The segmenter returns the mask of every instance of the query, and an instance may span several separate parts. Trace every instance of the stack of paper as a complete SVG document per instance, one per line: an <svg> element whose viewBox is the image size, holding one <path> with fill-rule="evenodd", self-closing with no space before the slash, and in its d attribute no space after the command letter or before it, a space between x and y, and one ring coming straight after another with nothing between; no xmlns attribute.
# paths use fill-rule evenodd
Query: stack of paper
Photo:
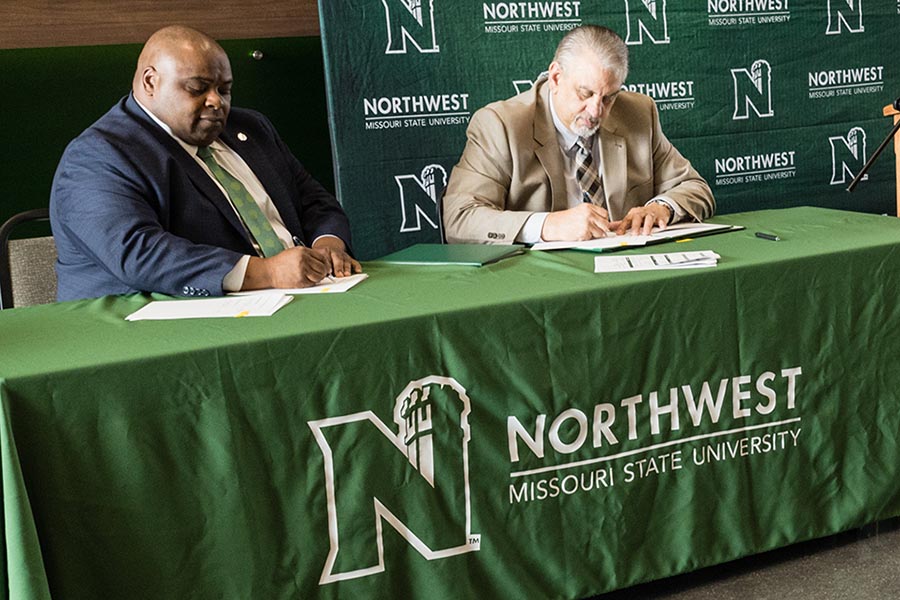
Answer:
<svg viewBox="0 0 900 600"><path fill-rule="evenodd" d="M229 294L237 296L242 295L253 295L277 293L295 295L333 293L343 293L356 285L368 277L367 273L362 273L343 277L334 277L330 276L326 277L319 283L313 286L302 288L290 289L274 288L237 292L233 292Z"/></svg>
<svg viewBox="0 0 900 600"><path fill-rule="evenodd" d="M724 224L696 223L679 223L662 230L654 228L649 236L628 234L620 235L611 232L602 238L586 241L543 242L532 245L532 250L553 250L570 249L597 252L605 252L649 245L666 242L740 230L745 229L741 226L735 226Z"/></svg>
<svg viewBox="0 0 900 600"><path fill-rule="evenodd" d="M293 299L290 295L269 293L250 296L184 300L154 301L126 317L127 321L227 317L270 316Z"/></svg>
<svg viewBox="0 0 900 600"><path fill-rule="evenodd" d="M693 252L648 254L628 256L599 256L595 258L595 273L605 273L652 270L694 268L715 267L720 256L712 251L697 251Z"/></svg>

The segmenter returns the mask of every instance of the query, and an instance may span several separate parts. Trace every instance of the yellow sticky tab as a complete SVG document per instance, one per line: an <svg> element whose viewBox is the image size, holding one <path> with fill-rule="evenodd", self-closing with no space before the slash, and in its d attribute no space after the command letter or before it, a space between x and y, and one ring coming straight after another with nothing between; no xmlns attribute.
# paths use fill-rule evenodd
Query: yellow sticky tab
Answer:
<svg viewBox="0 0 900 600"><path fill-rule="evenodd" d="M676 240L676 243L684 242L688 242L693 241L693 238L684 238L682 239Z"/></svg>
<svg viewBox="0 0 900 600"><path fill-rule="evenodd" d="M245 310L235 315L235 318L239 318L248 316L249 315L249 311Z"/></svg>

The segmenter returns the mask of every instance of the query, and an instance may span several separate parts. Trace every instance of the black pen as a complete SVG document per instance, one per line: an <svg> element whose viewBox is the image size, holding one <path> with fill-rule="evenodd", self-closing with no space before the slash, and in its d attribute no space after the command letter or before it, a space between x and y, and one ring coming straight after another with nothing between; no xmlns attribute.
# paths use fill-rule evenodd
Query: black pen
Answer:
<svg viewBox="0 0 900 600"><path fill-rule="evenodd" d="M755 236L759 238L768 240L773 241L780 241L780 237L776 235L762 232L755 232Z"/></svg>

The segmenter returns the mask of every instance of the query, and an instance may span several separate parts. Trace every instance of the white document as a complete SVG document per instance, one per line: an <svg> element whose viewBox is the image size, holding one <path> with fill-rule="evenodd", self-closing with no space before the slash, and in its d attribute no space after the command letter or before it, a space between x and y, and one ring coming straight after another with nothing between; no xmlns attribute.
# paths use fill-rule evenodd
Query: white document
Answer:
<svg viewBox="0 0 900 600"><path fill-rule="evenodd" d="M181 300L159 301L153 301L126 317L126 321L155 320L166 320L196 318L227 318L261 316L270 316L293 299L290 295L269 293L246 297L233 297Z"/></svg>
<svg viewBox="0 0 900 600"><path fill-rule="evenodd" d="M719 230L723 231L730 230L733 226L718 224L686 223L678 223L661 230L655 228L651 230L651 234L646 236L625 234L620 236L611 231L606 237L587 241L540 242L533 245L532 250L550 250L573 249L601 251L605 249L624 247L640 247L652 242L657 242L674 238L688 237L692 235L705 234Z"/></svg>
<svg viewBox="0 0 900 600"><path fill-rule="evenodd" d="M715 267L720 256L712 251L699 251L695 252L650 254L627 256L601 256L595 257L594 273L606 273L653 270L694 268Z"/></svg>
<svg viewBox="0 0 900 600"><path fill-rule="evenodd" d="M294 295L307 294L338 293L345 292L367 278L369 274L363 273L357 274L345 277L327 277L318 284L314 286L304 288L288 289L266 289L236 292L233 292L229 295L238 296L242 296L266 294L287 294Z"/></svg>

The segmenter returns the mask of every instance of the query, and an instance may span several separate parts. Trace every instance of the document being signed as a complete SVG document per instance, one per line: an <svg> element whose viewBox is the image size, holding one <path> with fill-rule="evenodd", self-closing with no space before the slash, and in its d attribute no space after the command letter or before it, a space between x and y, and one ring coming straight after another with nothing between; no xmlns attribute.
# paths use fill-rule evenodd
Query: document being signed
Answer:
<svg viewBox="0 0 900 600"><path fill-rule="evenodd" d="M661 230L655 227L649 235L617 235L613 232L609 233L606 237L585 241L540 242L533 245L532 250L551 250L574 249L598 252L645 246L651 244L680 239L738 230L744 228L725 224L683 223L678 223Z"/></svg>

